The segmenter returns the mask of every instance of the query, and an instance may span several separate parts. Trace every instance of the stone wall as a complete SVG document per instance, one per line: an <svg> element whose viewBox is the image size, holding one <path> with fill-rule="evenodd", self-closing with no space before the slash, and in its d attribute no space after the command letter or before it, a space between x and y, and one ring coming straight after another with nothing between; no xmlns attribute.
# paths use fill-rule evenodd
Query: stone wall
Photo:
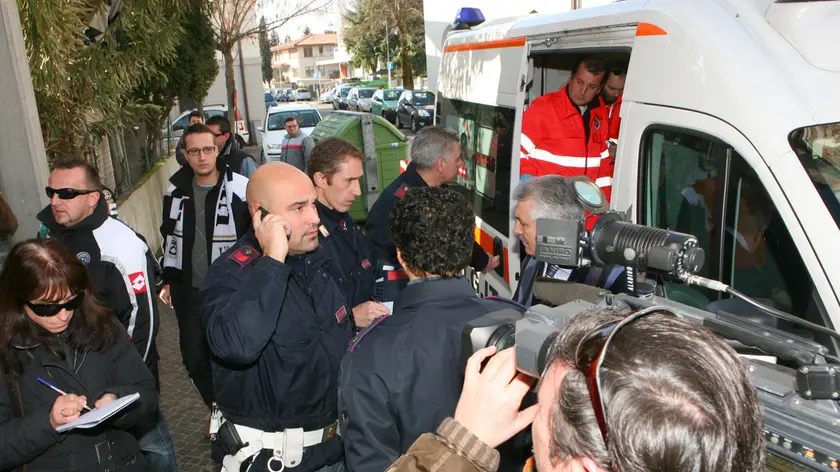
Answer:
<svg viewBox="0 0 840 472"><path fill-rule="evenodd" d="M180 167L174 156L170 156L156 165L145 178L134 189L127 197L121 198L118 202L119 218L145 237L150 247L154 253L159 255L161 243L159 229L162 219L163 195L169 185L169 179Z"/></svg>

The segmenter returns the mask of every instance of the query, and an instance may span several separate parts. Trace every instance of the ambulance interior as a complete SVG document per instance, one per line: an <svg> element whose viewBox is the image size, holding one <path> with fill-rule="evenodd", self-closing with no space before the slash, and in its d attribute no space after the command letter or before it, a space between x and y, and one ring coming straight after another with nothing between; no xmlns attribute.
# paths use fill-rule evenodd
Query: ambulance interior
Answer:
<svg viewBox="0 0 840 472"><path fill-rule="evenodd" d="M706 262L700 275L722 281L743 293L767 305L795 315L822 326L831 326L808 272L784 223L755 172L731 147L711 136L663 126L646 132L640 144L623 147L623 152L639 152L639 201L632 206L637 212L637 223L695 235L706 252ZM608 70L615 64L629 64L630 50L574 50L541 52L530 55L525 107L544 94L557 91L565 85L581 58L594 57L604 61ZM661 294L682 303L711 311L723 310L836 348L835 342L826 336L774 318L739 300L706 289L660 280ZM834 175L840 167L828 166Z"/></svg>

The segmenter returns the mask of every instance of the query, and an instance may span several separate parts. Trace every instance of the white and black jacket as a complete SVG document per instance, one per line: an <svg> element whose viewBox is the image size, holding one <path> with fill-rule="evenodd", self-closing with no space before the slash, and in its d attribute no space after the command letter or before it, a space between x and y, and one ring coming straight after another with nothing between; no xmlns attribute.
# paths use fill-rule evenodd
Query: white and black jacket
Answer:
<svg viewBox="0 0 840 472"><path fill-rule="evenodd" d="M164 195L162 224L160 228L163 257L163 278L165 284L182 283L191 285L192 273L192 254L195 238L195 207L192 202L194 173L189 166L184 166L169 179L171 184ZM212 262L234 244L250 228L251 220L246 201L246 190L248 179L232 171L223 159L217 159L217 166L221 172L217 184L208 192L205 204L205 232L207 239L208 262Z"/></svg>
<svg viewBox="0 0 840 472"><path fill-rule="evenodd" d="M123 325L132 341L148 366L153 369L158 359L155 343L159 320L154 283L155 259L144 239L123 222L108 215L108 206L101 198L93 214L72 227L64 227L56 222L49 205L37 215L42 224L38 237L54 238L65 244L88 269L96 297L112 310Z"/></svg>

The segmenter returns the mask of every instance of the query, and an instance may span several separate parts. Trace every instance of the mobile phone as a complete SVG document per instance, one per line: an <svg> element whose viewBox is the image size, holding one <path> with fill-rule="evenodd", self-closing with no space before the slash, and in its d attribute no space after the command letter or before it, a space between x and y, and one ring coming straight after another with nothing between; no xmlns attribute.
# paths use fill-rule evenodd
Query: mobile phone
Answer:
<svg viewBox="0 0 840 472"><path fill-rule="evenodd" d="M265 207L259 206L259 210L261 214L261 218L263 218L263 219L268 216L269 212L264 208Z"/></svg>

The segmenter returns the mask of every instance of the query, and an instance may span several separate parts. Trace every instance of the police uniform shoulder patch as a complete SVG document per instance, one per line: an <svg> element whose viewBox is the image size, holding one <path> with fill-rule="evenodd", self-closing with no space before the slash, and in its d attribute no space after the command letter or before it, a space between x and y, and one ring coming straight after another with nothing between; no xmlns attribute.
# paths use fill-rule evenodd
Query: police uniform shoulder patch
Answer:
<svg viewBox="0 0 840 472"><path fill-rule="evenodd" d="M357 332L348 345L349 352L353 352L359 344L363 338L390 315L383 315L374 319L368 326Z"/></svg>
<svg viewBox="0 0 840 472"><path fill-rule="evenodd" d="M239 264L240 268L244 268L255 260L261 257L261 253L252 247L248 245L244 245L228 257L228 260L231 260L238 264Z"/></svg>
<svg viewBox="0 0 840 472"><path fill-rule="evenodd" d="M408 189L409 189L409 185L407 183L403 183L403 184L399 186L394 194L397 198L402 198L405 194Z"/></svg>

